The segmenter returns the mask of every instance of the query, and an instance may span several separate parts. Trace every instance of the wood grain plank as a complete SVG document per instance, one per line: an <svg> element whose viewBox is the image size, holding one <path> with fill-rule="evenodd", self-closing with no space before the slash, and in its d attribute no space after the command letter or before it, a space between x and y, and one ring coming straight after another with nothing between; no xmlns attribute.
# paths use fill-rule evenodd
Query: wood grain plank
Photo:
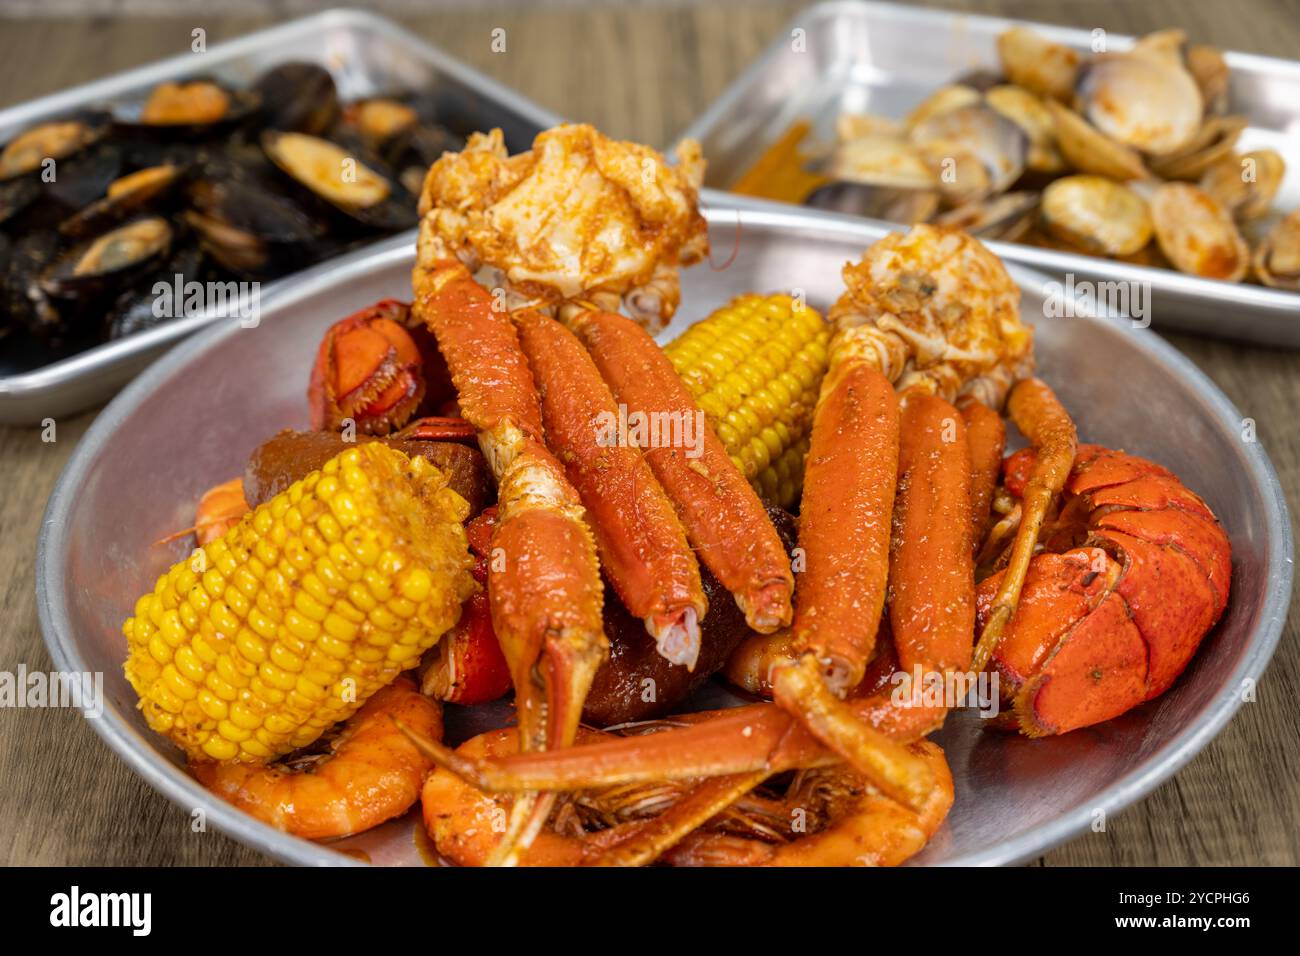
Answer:
<svg viewBox="0 0 1300 956"><path fill-rule="evenodd" d="M464 9L395 15L406 26L562 115L594 122L612 134L666 143L718 94L805 4L781 3L538 9L521 11ZM1294 604L1281 645L1254 703L1247 704L1222 734L1178 775L1139 805L1109 822L1106 831L1076 839L1034 862L1047 865L1213 864L1297 864L1300 844L1293 822L1300 817L1300 721L1289 690L1300 685L1300 638ZM266 859L215 832L193 833L189 813L155 794L103 746L76 712L0 709L0 779L7 783L0 809L0 864L259 865ZM237 16L206 12L186 17L0 20L0 105L13 103L187 49L190 29L202 24L212 42L246 33L280 17L241 11ZM40 430L0 428L0 668L49 669L34 610L32 555L44 503L65 460L94 417L93 412L58 422L56 443L42 442ZM1300 47L1300 4L1292 0L1147 0L951 0L929 6L1133 33L1179 23L1197 41L1278 56L1293 56ZM1300 502L1300 358L1295 354L1171 336L1257 427L1290 502ZM507 28L507 52L491 52L491 30Z"/></svg>

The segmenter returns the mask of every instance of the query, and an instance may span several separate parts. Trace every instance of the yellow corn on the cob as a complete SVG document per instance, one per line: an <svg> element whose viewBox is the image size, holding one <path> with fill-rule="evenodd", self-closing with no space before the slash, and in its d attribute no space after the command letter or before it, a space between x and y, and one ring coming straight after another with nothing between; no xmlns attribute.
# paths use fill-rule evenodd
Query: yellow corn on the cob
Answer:
<svg viewBox="0 0 1300 956"><path fill-rule="evenodd" d="M765 501L788 508L798 500L814 410L822 377L826 373L829 329L817 311L807 306L797 307L791 296L746 294L735 299L685 331L664 349L735 463Z"/></svg>
<svg viewBox="0 0 1300 956"><path fill-rule="evenodd" d="M123 628L130 650L124 669L150 727L174 740L194 760L264 762L311 743L333 724L352 715L371 695L409 667L457 621L462 603L474 589L464 526L469 507L435 466L376 442L350 448L244 517L236 526L160 576L153 592L142 596Z"/></svg>

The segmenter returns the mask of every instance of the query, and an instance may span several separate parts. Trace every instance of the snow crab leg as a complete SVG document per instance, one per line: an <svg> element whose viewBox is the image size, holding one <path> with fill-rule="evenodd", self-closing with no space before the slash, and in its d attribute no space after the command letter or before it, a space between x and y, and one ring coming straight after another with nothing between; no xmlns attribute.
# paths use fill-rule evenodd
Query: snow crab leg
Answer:
<svg viewBox="0 0 1300 956"><path fill-rule="evenodd" d="M491 544L496 560L489 562L489 596L493 625L515 685L521 747L524 751L566 746L574 740L584 700L594 675L608 651L601 616L603 592L595 546L579 497L561 466L543 444L541 411L533 378L509 317L495 310L492 296L475 282L466 266L442 252L440 241L423 230L413 277L415 313L429 325L450 368L463 416L477 429L480 446L498 480L498 521ZM502 842L503 862L511 859L517 842L525 846L550 811L550 798L517 800L511 820L510 839Z"/></svg>

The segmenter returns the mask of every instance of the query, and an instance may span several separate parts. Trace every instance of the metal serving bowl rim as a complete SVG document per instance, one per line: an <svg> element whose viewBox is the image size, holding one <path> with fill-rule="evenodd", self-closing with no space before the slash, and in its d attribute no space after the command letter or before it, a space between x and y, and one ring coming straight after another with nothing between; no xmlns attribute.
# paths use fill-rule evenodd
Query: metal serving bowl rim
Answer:
<svg viewBox="0 0 1300 956"><path fill-rule="evenodd" d="M1201 719L1181 729L1141 766L1115 780L1087 805L1069 808L1050 821L1000 843L944 862L956 866L1013 864L1042 853L1087 829L1097 808L1113 814L1134 803L1178 771L1224 727L1243 701L1235 691L1245 679L1258 679L1272 657L1287 616L1292 583L1293 542L1286 504L1275 470L1259 442L1245 446L1248 475L1264 501L1264 522L1270 533L1266 551L1265 592L1258 623L1235 670L1221 683L1222 690ZM65 524L71 503L93 463L124 420L169 376L231 332L231 323L221 322L197 333L152 364L107 405L75 448L48 501L37 543L35 581L37 610L44 639L57 670L80 674L87 669L70 624L64 593L63 561L70 543ZM101 715L89 722L106 743L152 787L185 809L204 807L213 826L235 839L283 862L305 865L362 865L357 861L328 847L275 830L212 796L189 775L170 761L113 707L106 705ZM266 293L263 307L267 315L313 292L314 282L327 276L336 284L411 256L414 233L406 233L300 274ZM1227 398L1191 361L1155 334L1132 338L1132 347L1171 368L1191 385L1222 424L1237 430L1242 416ZM736 208L708 210L709 220L730 223L742 215L746 223L773 228L810 229L873 240L880 231L862 223L806 218L796 212ZM1009 270L1022 286L1028 282L1047 283L1047 277L1014 264ZM1076 321L1112 323L1127 319L1087 317Z"/></svg>

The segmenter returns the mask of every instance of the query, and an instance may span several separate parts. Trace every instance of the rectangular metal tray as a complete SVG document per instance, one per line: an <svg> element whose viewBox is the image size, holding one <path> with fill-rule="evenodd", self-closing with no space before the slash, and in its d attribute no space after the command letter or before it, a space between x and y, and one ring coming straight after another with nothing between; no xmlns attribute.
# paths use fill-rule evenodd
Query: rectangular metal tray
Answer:
<svg viewBox="0 0 1300 956"><path fill-rule="evenodd" d="M996 36L1019 21L879 3L829 2L813 6L797 14L767 50L679 137L699 140L708 163L709 203L759 209L774 203L723 192L796 120L808 120L815 140L831 140L835 117L844 112L862 112L901 117L937 88L972 70L997 66ZM1192 277L1169 270L1017 244L989 243L1001 257L1075 282L1137 282L1155 328L1300 349L1300 293ZM1226 56L1232 75L1230 111L1246 116L1250 125L1240 138L1240 149L1274 148L1286 158L1289 168L1275 205L1283 211L1300 208L1300 63L1230 51ZM1093 31L1029 24L1048 39L1087 51L1091 49ZM1124 49L1132 38L1112 33L1106 38L1110 49ZM809 215L839 218L836 214L805 210Z"/></svg>
<svg viewBox="0 0 1300 956"><path fill-rule="evenodd" d="M382 17L355 10L336 10L302 18L211 47L200 59L189 52L0 111L0 143L35 123L94 104L137 95L159 83L202 72L243 87L269 66L289 60L308 60L329 68L344 99L400 90L437 89L448 125L470 129L502 128L511 151L527 149L536 133L559 122L560 118ZM106 399L173 344L215 318L203 315L182 319L118 341L96 346L63 360L31 370L19 369L0 344L0 424L32 424L76 412ZM265 296L278 282L266 285Z"/></svg>

